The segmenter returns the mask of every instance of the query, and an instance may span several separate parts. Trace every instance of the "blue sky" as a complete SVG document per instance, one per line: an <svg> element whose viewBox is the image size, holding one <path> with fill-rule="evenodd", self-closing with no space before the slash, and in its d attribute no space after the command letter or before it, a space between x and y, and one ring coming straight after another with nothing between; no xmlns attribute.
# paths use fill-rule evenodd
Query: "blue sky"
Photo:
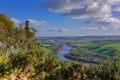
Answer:
<svg viewBox="0 0 120 80"><path fill-rule="evenodd" d="M15 26L18 26L20 23L24 25L26 20L30 20L31 24L31 27L33 27L37 29L38 31L36 35L37 36L80 36L99 35L113 35L117 36L120 35L120 0L1 0L0 3L0 13L6 14L13 22L14 20Z"/></svg>

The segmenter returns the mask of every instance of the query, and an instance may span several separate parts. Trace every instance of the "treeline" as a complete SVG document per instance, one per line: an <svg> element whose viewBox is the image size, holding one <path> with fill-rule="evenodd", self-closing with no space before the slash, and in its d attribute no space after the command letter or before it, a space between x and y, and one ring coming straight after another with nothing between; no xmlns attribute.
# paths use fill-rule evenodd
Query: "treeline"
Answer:
<svg viewBox="0 0 120 80"><path fill-rule="evenodd" d="M109 60L99 65L91 65L88 67L84 66L82 63L72 62L64 61L60 61L53 55L52 54L44 55L44 52L41 52L40 48L37 48L33 47L33 49L29 51L20 50L20 51L12 53L7 57L2 53L1 52L0 65L0 74L1 80L5 79L4 78L8 80L120 80L120 60L119 58L115 58L113 61Z"/></svg>
<svg viewBox="0 0 120 80"><path fill-rule="evenodd" d="M56 58L54 54L51 53L47 54L41 50L41 48L36 41L34 35L35 35L34 30L32 31L27 31L21 26L17 27L19 28L15 28L14 29L13 24L8 17L2 14L0 14L0 29L3 34L1 34L0 39L0 80L120 80L120 59L118 58L113 59L115 60L109 60L99 65L91 65L88 67L85 66L81 63L65 61L60 61ZM7 22L8 19L9 23L5 23ZM10 25L6 25L9 24L10 22Z"/></svg>

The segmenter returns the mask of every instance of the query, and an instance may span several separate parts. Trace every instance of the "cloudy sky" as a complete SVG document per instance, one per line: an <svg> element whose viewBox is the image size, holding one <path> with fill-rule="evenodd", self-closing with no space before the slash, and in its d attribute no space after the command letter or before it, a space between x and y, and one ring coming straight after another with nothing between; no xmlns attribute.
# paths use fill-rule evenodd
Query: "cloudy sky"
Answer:
<svg viewBox="0 0 120 80"><path fill-rule="evenodd" d="M1 0L0 3L0 13L6 14L15 24L15 25L17 28L18 24L22 24L24 27L25 21L25 20L29 20L31 23L31 27L33 27L37 29L38 31L36 36L81 36L100 35L116 35L116 36L120 35L120 0Z"/></svg>

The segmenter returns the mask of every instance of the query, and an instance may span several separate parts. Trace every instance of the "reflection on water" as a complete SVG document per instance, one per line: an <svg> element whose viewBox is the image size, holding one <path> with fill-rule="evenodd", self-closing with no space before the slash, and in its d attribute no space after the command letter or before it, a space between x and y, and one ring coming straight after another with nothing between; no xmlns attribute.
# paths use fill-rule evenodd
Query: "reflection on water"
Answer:
<svg viewBox="0 0 120 80"><path fill-rule="evenodd" d="M72 47L66 45L59 42L55 42L56 45L61 45L62 47L57 54L57 56L59 59L60 60L71 60L67 58L63 55L70 53L70 52L72 48ZM84 65L89 66L91 64L89 63L84 63Z"/></svg>
<svg viewBox="0 0 120 80"><path fill-rule="evenodd" d="M62 47L57 54L57 55L60 61L61 60L70 60L65 57L63 56L66 54L70 52L71 51L71 47L66 45L62 45Z"/></svg>

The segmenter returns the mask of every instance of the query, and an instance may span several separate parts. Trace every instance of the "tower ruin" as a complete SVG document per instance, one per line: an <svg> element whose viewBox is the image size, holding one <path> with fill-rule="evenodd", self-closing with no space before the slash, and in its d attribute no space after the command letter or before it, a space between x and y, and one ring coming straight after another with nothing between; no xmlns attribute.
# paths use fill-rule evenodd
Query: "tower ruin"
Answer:
<svg viewBox="0 0 120 80"><path fill-rule="evenodd" d="M26 31L29 31L30 29L30 21L28 19L26 22L26 26L25 27Z"/></svg>

